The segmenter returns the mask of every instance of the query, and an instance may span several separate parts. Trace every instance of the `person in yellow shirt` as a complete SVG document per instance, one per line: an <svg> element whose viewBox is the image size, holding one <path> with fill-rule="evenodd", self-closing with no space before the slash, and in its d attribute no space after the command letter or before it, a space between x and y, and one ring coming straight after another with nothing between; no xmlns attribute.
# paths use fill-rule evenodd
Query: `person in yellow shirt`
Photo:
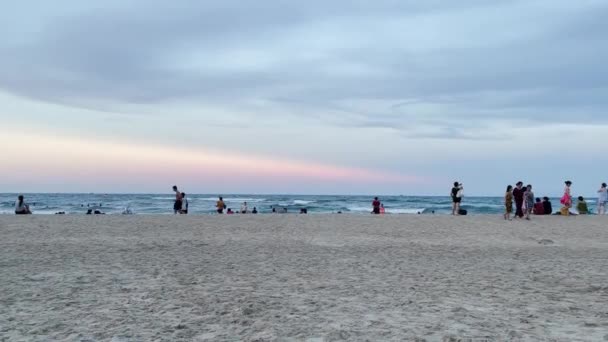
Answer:
<svg viewBox="0 0 608 342"><path fill-rule="evenodd" d="M216 206L218 214L222 214L226 206L224 202L222 197L220 195L218 202L217 200Z"/></svg>

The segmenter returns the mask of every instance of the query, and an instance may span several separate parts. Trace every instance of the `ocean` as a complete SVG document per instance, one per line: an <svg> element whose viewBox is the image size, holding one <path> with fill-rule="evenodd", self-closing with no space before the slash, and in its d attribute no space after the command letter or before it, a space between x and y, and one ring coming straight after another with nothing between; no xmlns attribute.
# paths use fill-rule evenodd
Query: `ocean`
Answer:
<svg viewBox="0 0 608 342"><path fill-rule="evenodd" d="M107 214L121 214L127 207L135 214L173 214L174 195L170 193L164 194L69 194L33 193L24 196L34 214L54 214L59 211L68 214L85 214L88 209L98 210ZM299 213L303 207L311 214L338 213L368 214L371 210L372 196L293 195L264 195L235 194L231 195L223 195L227 207L238 211L244 201L251 211L255 206L260 213L271 213L273 208L286 208L288 213ZM447 196L379 196L389 214L447 214L451 212L451 199ZM504 210L502 197L464 197L462 207L470 214L502 214ZM217 195L196 194L188 196L190 214L214 214ZM18 194L5 193L0 195L0 214L14 214L14 207ZM554 211L560 207L559 198L552 199ZM595 211L595 199L588 199L590 211Z"/></svg>

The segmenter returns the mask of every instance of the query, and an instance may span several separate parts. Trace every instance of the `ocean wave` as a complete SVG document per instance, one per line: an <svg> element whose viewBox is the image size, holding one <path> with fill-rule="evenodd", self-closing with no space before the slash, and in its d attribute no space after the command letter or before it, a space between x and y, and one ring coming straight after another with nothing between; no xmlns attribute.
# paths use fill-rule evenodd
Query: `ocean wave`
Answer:
<svg viewBox="0 0 608 342"><path fill-rule="evenodd" d="M347 207L347 210L353 212L371 212L372 210L372 208L370 207L361 207L357 206L355 207Z"/></svg>
<svg viewBox="0 0 608 342"><path fill-rule="evenodd" d="M297 199L293 201L294 206L295 205L306 205L317 202L313 200L297 200Z"/></svg>
<svg viewBox="0 0 608 342"><path fill-rule="evenodd" d="M267 200L264 198L240 198L236 197L238 198L224 198L222 199L226 202L253 202L251 203L263 202ZM194 197L189 199L192 200L212 201L216 201L220 198L218 197L211 197L199 198Z"/></svg>

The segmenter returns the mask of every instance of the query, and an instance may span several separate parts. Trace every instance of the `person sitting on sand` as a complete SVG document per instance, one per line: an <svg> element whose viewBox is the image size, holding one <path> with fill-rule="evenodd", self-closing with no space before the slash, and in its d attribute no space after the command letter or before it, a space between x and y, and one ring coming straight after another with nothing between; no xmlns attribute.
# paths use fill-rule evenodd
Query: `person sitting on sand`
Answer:
<svg viewBox="0 0 608 342"><path fill-rule="evenodd" d="M503 214L505 220L511 220L511 215L513 211L513 195L512 190L513 192L513 187L510 185L508 185L506 190L505 197L505 211L504 216Z"/></svg>
<svg viewBox="0 0 608 342"><path fill-rule="evenodd" d="M15 213L16 215L20 215L33 214L30 210L29 205L26 204L24 200L24 196L23 195L19 195L17 200L15 204Z"/></svg>
<svg viewBox="0 0 608 342"><path fill-rule="evenodd" d="M380 209L380 214L385 214L386 211L385 208L383 204L381 204Z"/></svg>
<svg viewBox="0 0 608 342"><path fill-rule="evenodd" d="M379 197L375 197L372 203L372 213L375 214L380 214L380 209L381 203L378 198Z"/></svg>
<svg viewBox="0 0 608 342"><path fill-rule="evenodd" d="M535 202L534 207L533 211L534 215L544 215L544 206L540 198L536 198L536 204Z"/></svg>
<svg viewBox="0 0 608 342"><path fill-rule="evenodd" d="M182 206L180 212L180 214L188 214L188 205L189 205L188 201L186 197L186 194L182 192L181 194L182 198Z"/></svg>
<svg viewBox="0 0 608 342"><path fill-rule="evenodd" d="M252 214L258 214L258 211L256 207L254 207L252 211Z"/></svg>
<svg viewBox="0 0 608 342"><path fill-rule="evenodd" d="M606 205L608 201L608 193L607 184L602 182L601 187L598 191L598 215L605 215L606 213Z"/></svg>
<svg viewBox="0 0 608 342"><path fill-rule="evenodd" d="M580 215L584 215L589 214L589 212L587 204L583 197L584 196L579 196L578 199L577 208L578 212Z"/></svg>
<svg viewBox="0 0 608 342"><path fill-rule="evenodd" d="M216 204L217 212L218 214L222 214L224 209L226 208L226 206L224 202L222 197L220 195L219 199Z"/></svg>
<svg viewBox="0 0 608 342"><path fill-rule="evenodd" d="M244 202L242 206L241 207L241 212L242 214L246 214L248 210L247 202Z"/></svg>
<svg viewBox="0 0 608 342"><path fill-rule="evenodd" d="M547 197L543 197L543 209L544 215L551 215L553 210L552 209L552 205L550 199Z"/></svg>
<svg viewBox="0 0 608 342"><path fill-rule="evenodd" d="M228 215L234 214L234 213L231 208L228 208L227 210L227 214L230 214Z"/></svg>

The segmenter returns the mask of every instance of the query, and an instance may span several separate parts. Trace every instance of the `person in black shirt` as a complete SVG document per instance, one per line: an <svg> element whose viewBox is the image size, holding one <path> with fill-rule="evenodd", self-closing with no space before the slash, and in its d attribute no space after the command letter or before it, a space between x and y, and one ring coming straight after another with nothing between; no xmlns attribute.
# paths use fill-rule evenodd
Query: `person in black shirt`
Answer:
<svg viewBox="0 0 608 342"><path fill-rule="evenodd" d="M524 200L524 195L523 182L519 181L516 185L515 189L513 191L513 195L516 206L516 212L515 216L521 218L523 218L524 214L523 208Z"/></svg>
<svg viewBox="0 0 608 342"><path fill-rule="evenodd" d="M460 213L460 206L462 199L462 195L463 185L458 182L454 182L454 183L453 189L452 187L450 195L451 195L453 205L452 210L452 215L459 215Z"/></svg>
<svg viewBox="0 0 608 342"><path fill-rule="evenodd" d="M543 197L543 203L544 211L544 215L551 215L552 213L552 205L548 197Z"/></svg>

